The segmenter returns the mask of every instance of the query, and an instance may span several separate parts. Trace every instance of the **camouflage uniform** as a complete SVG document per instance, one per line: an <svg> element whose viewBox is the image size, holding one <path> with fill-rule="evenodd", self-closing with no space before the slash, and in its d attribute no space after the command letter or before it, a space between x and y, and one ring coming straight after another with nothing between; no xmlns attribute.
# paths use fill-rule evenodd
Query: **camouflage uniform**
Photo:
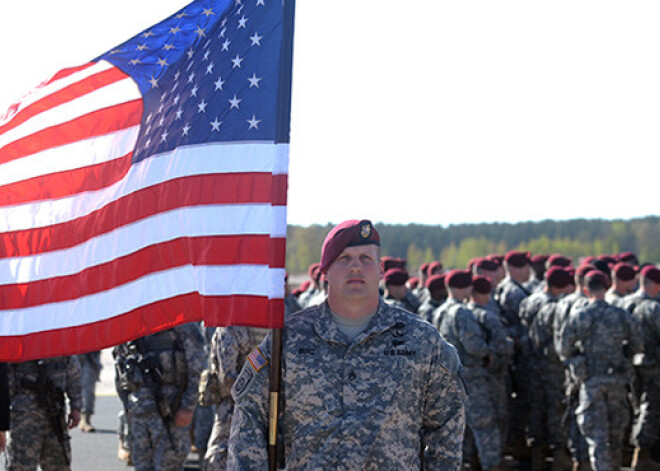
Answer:
<svg viewBox="0 0 660 471"><path fill-rule="evenodd" d="M624 355L624 344L628 344L632 352L642 351L641 332L639 323L622 309L609 305L603 300L597 300L589 303L586 307L571 314L560 342L560 353L562 358L568 362L576 377L581 380L579 395L579 405L576 412L578 424L589 446L590 463L594 471L618 469L621 461L621 449L625 427L630 419L627 401L627 388L629 384L632 365L630 359Z"/></svg>
<svg viewBox="0 0 660 471"><path fill-rule="evenodd" d="M101 352L98 351L77 355L81 368L82 390L82 413L93 414L95 409L95 384L99 380L102 367L101 360Z"/></svg>
<svg viewBox="0 0 660 471"><path fill-rule="evenodd" d="M642 328L644 345L644 353L635 357L634 362L641 384L641 399L638 416L633 430L633 440L636 446L648 450L652 449L660 438L660 300L646 296L641 290L626 298L626 307L631 311L634 318L640 322Z"/></svg>
<svg viewBox="0 0 660 471"><path fill-rule="evenodd" d="M80 411L82 404L81 371L79 362L75 356L12 364L9 369L9 378L11 401L11 428L8 449L8 470L13 471L35 470L38 464L43 471L56 470L70 470L66 457L45 409L40 403L39 395L34 388L39 375L39 363L47 376L55 386L65 392L71 410L75 409ZM68 458L72 455L66 422L62 425L66 437L65 442Z"/></svg>
<svg viewBox="0 0 660 471"><path fill-rule="evenodd" d="M413 300L411 293L407 293L407 296L402 299L398 299L393 297L387 296L382 299L389 305L397 308L406 310L412 313L416 313L419 306L419 304L416 299Z"/></svg>
<svg viewBox="0 0 660 471"><path fill-rule="evenodd" d="M485 330L480 326L472 312L457 300L450 298L436 312L436 318L434 322L443 338L456 348L463 367L463 373L467 386L469 395L466 407L466 415L467 425L473 434L482 467L486 469L492 469L499 465L501 457L502 443L495 414L495 404L492 391L488 386L489 375L486 370L485 366L488 362L488 357L493 354L493 350L487 343Z"/></svg>
<svg viewBox="0 0 660 471"><path fill-rule="evenodd" d="M625 299L626 295L614 290L614 288L610 288L607 292L605 296L605 301L614 306L622 308L624 307Z"/></svg>
<svg viewBox="0 0 660 471"><path fill-rule="evenodd" d="M513 340L508 335L497 313L493 310L490 302L485 306L471 302L467 306L473 313L475 317L486 333L488 343L493 350L494 355L491 363L487 369L488 375L487 386L493 399L494 411L501 439L503 445L508 432L508 402L507 383L514 347Z"/></svg>
<svg viewBox="0 0 660 471"><path fill-rule="evenodd" d="M460 377L460 364L455 350L443 340L433 327L413 314L388 306L383 301L366 329L351 341L338 329L327 303L294 314L287 320L283 335L282 369L285 406L282 421L287 471L338 469L385 470L420 469L424 460L425 469L441 470L460 469L465 395ZM269 335L257 350L252 352L232 390L236 405L231 429L228 470L265 470L267 461L268 391L270 340Z"/></svg>
<svg viewBox="0 0 660 471"><path fill-rule="evenodd" d="M445 300L440 301L436 301L429 296L421 305L417 313L421 318L431 323L433 322L433 314L435 310L443 304Z"/></svg>
<svg viewBox="0 0 660 471"><path fill-rule="evenodd" d="M173 420L177 410L194 411L197 401L197 392L200 375L206 363L203 347L203 338L197 324L184 324L128 343L134 345L139 353L119 356L118 361L138 361L140 366L130 369L134 372L123 381L127 396L127 402L132 430L132 455L136 471L149 470L180 470L190 449L190 426L178 427L174 425ZM150 363L159 365L163 380L157 383L142 369ZM161 397L161 408L159 412L158 401ZM169 414L163 413L168 406L170 410Z"/></svg>
<svg viewBox="0 0 660 471"><path fill-rule="evenodd" d="M568 445L573 461L581 463L589 463L589 457L588 445L577 424L577 416L575 412L579 404L578 398L579 384L576 379L571 376L565 366L565 392L567 405L568 435ZM560 352L560 341L571 313L584 308L589 302L588 298L579 290L566 296L559 300L556 306L553 327L555 352Z"/></svg>
<svg viewBox="0 0 660 471"><path fill-rule="evenodd" d="M267 333L267 329L247 327L227 327L225 328L218 328L211 342L211 358L212 368L217 374L220 381L220 403L215 406L215 418L203 469L207 471L225 471L227 464L227 452L234 402L231 396L231 389L248 355L263 339Z"/></svg>

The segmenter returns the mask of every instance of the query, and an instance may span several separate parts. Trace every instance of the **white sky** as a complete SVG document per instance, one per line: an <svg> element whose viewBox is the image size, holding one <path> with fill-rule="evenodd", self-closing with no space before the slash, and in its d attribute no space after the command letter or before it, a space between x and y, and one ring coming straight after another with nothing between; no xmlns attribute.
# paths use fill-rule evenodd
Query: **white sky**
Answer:
<svg viewBox="0 0 660 471"><path fill-rule="evenodd" d="M288 220L293 224L337 222L354 217L392 223L442 224L576 218L629 218L659 213L660 84L660 1L596 1L406 0L297 0ZM161 0L116 0L112 2L35 0L3 2L0 8L0 114L12 102L58 70L85 63L184 6L189 1Z"/></svg>

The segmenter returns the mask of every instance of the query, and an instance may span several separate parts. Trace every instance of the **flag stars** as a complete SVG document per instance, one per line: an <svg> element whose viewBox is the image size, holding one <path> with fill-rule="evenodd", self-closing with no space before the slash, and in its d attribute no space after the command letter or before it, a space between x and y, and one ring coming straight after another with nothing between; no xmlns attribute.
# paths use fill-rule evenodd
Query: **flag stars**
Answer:
<svg viewBox="0 0 660 471"><path fill-rule="evenodd" d="M213 122L209 122L212 127L212 132L215 131L220 131L220 126L223 122L222 121L218 121L217 116Z"/></svg>
<svg viewBox="0 0 660 471"><path fill-rule="evenodd" d="M240 69L241 68L241 64L244 59L239 56L239 54L238 53L234 59L232 59L232 69L238 68Z"/></svg>
<svg viewBox="0 0 660 471"><path fill-rule="evenodd" d="M248 130L250 130L254 129L258 130L258 125L261 121L262 120L257 120L254 114L250 120L245 120L248 122L249 126Z"/></svg>
<svg viewBox="0 0 660 471"><path fill-rule="evenodd" d="M254 87L259 88L259 83L262 79L261 77L257 77L255 72L254 72L252 77L248 77L247 79L250 83L249 87L251 88Z"/></svg>
<svg viewBox="0 0 660 471"><path fill-rule="evenodd" d="M170 64L168 64L166 59L160 58L159 58L157 62L158 65L162 67L166 67Z"/></svg>
<svg viewBox="0 0 660 471"><path fill-rule="evenodd" d="M246 23L248 20L249 19L244 16L246 15L242 15L240 19L238 21L238 25L237 29L246 28Z"/></svg>
<svg viewBox="0 0 660 471"><path fill-rule="evenodd" d="M224 38L226 33L226 27L223 27L221 30L219 35L218 38Z"/></svg>
<svg viewBox="0 0 660 471"><path fill-rule="evenodd" d="M206 37L205 31L206 30L198 26L195 32L200 38L202 37Z"/></svg>
<svg viewBox="0 0 660 471"><path fill-rule="evenodd" d="M182 118L183 111L180 107L176 112L175 115L175 120L178 120Z"/></svg>
<svg viewBox="0 0 660 471"><path fill-rule="evenodd" d="M152 88L158 88L158 81L153 75L149 81L150 85L151 83Z"/></svg>
<svg viewBox="0 0 660 471"><path fill-rule="evenodd" d="M145 44L139 44L141 45L137 45L136 48L138 51L142 51L147 50L149 49L147 45Z"/></svg>
<svg viewBox="0 0 660 471"><path fill-rule="evenodd" d="M204 61L208 60L210 53L211 52L207 50L204 55L202 60Z"/></svg>
<svg viewBox="0 0 660 471"><path fill-rule="evenodd" d="M249 38L252 42L251 46L261 46L261 44L260 42L263 37L264 36L259 36L258 33L255 32L253 36L249 37Z"/></svg>
<svg viewBox="0 0 660 471"><path fill-rule="evenodd" d="M161 135L161 142L166 142L168 136L168 132L166 131L164 131Z"/></svg>
<svg viewBox="0 0 660 471"><path fill-rule="evenodd" d="M141 64L143 62L139 59L134 59L130 61L130 64L133 65Z"/></svg>
<svg viewBox="0 0 660 471"><path fill-rule="evenodd" d="M198 88L199 87L195 86L191 89L191 97L197 97Z"/></svg>
<svg viewBox="0 0 660 471"><path fill-rule="evenodd" d="M202 100L197 106L198 106L198 113L204 113L206 112L206 108L208 105L209 104L204 101L206 100Z"/></svg>
<svg viewBox="0 0 660 471"><path fill-rule="evenodd" d="M265 6L264 0L257 0L256 5L254 6L258 6L260 5Z"/></svg>
<svg viewBox="0 0 660 471"><path fill-rule="evenodd" d="M154 34L152 31L148 31L146 32L145 32L141 35L145 38L148 38L155 35Z"/></svg>
<svg viewBox="0 0 660 471"><path fill-rule="evenodd" d="M231 100L230 98L228 101L230 104L230 109L234 109L233 108L239 109L239 103L243 100L237 98L236 93Z"/></svg>
<svg viewBox="0 0 660 471"><path fill-rule="evenodd" d="M212 61L207 67L206 71L206 75L212 74L213 73L213 69L215 65Z"/></svg>
<svg viewBox="0 0 660 471"><path fill-rule="evenodd" d="M174 45L170 43L169 44L165 44L162 48L168 51L172 50L173 48L174 50Z"/></svg>
<svg viewBox="0 0 660 471"><path fill-rule="evenodd" d="M169 32L174 35L175 35L182 30L181 29L179 26L175 26L177 27L170 28L170 30Z"/></svg>
<svg viewBox="0 0 660 471"><path fill-rule="evenodd" d="M221 77L218 77L217 81L214 83L216 92L218 90L223 90L223 86L225 83L226 82L222 80Z"/></svg>
<svg viewBox="0 0 660 471"><path fill-rule="evenodd" d="M173 102L174 103L172 104L177 105L180 99L180 95L178 94L174 97Z"/></svg>
<svg viewBox="0 0 660 471"><path fill-rule="evenodd" d="M188 83L192 83L195 76L195 73L193 72L189 75L188 79Z"/></svg>
<svg viewBox="0 0 660 471"><path fill-rule="evenodd" d="M176 17L179 19L181 19L187 16L190 16L187 13L183 12L179 14Z"/></svg>
<svg viewBox="0 0 660 471"><path fill-rule="evenodd" d="M182 136L188 136L189 132L191 128L187 122L186 124L182 129Z"/></svg>
<svg viewBox="0 0 660 471"><path fill-rule="evenodd" d="M204 14L207 18L213 15L214 16L215 14L212 9L204 9L202 13L203 16Z"/></svg>
<svg viewBox="0 0 660 471"><path fill-rule="evenodd" d="M221 51L229 51L229 46L231 43L232 42L228 39L226 39L223 43L221 49Z"/></svg>
<svg viewBox="0 0 660 471"><path fill-rule="evenodd" d="M188 57L188 59L192 59L192 58L194 54L194 51L191 47L186 53Z"/></svg>

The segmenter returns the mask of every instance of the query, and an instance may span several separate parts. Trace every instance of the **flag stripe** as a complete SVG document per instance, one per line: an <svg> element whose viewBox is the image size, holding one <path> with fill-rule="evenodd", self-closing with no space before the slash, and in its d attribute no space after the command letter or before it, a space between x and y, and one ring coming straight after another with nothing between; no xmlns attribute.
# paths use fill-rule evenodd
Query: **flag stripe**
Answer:
<svg viewBox="0 0 660 471"><path fill-rule="evenodd" d="M0 232L10 232L59 224L81 218L118 199L145 188L178 178L199 175L229 173L259 173L266 172L278 175L286 174L288 163L288 144L263 143L227 144L218 143L180 148L175 151L150 158L133 165L124 179L120 182L100 191L80 194L73 197L3 208L0 206Z"/></svg>
<svg viewBox="0 0 660 471"><path fill-rule="evenodd" d="M0 285L0 309L16 309L69 300L107 290L135 280L150 273L169 269L187 264L198 265L229 265L234 264L267 265L273 268L284 268L284 238L270 238L267 234L266 235L216 236L177 239L141 249L133 253L87 269L75 274L40 280L28 283Z"/></svg>
<svg viewBox="0 0 660 471"><path fill-rule="evenodd" d="M286 237L286 208L267 204L255 205L202 206L181 208L154 216L119 229L68 249L25 257L0 259L0 284L23 283L44 279L76 274L88 267L106 263L116 258L128 255L149 246L188 236L193 237L240 234L267 235L274 237Z"/></svg>
<svg viewBox="0 0 660 471"><path fill-rule="evenodd" d="M204 205L232 205L254 203L259 204L270 203L273 195L281 195L286 192L286 178L274 178L265 172L256 174L215 174L186 177L170 181L132 193L86 216L67 222L56 225L4 234L0 234L0 253L4 257L19 257L60 250L77 246L100 236L153 216L180 208ZM278 184L281 188L272 188Z"/></svg>
<svg viewBox="0 0 660 471"><path fill-rule="evenodd" d="M100 136L140 124L142 112L142 100L134 100L124 103L98 110L55 126L38 131L23 138L9 143L0 149L0 163L4 163L9 161L45 150L51 147L56 147L91 137Z"/></svg>
<svg viewBox="0 0 660 471"><path fill-rule="evenodd" d="M70 170L75 170L120 158L131 152L134 148L140 126L134 126L126 129L92 139L88 139L49 149L0 165L0 185L6 185L23 181L30 178L46 176L50 174ZM0 191L6 190L0 187ZM71 187L72 191L76 187Z"/></svg>
<svg viewBox="0 0 660 471"><path fill-rule="evenodd" d="M281 300L271 300L265 297L245 296L218 297L195 294L187 294L162 301L143 308L139 308L118 317L80 326L17 336L3 336L0 346L0 357L5 361L25 361L55 356L65 356L77 353L110 347L147 334L166 329L183 323L201 321L203 311L205 318L216 321L217 325L248 325L280 328L283 315L283 306Z"/></svg>
<svg viewBox="0 0 660 471"><path fill-rule="evenodd" d="M31 118L39 114L63 104L74 100L84 95L103 87L122 80L129 80L127 75L120 70L115 68L111 68L78 81L52 93L22 109L10 122L0 127L0 134L4 133L19 126Z"/></svg>
<svg viewBox="0 0 660 471"><path fill-rule="evenodd" d="M72 300L25 308L4 310L0 322L0 327L6 335L24 335L40 331L66 328L96 322L121 315L138 308L142 308L176 296L192 293L197 293L207 296L224 296L239 295L262 296L271 299L284 297L284 269L258 265L198 266L187 265L150 274L107 291L92 294Z"/></svg>

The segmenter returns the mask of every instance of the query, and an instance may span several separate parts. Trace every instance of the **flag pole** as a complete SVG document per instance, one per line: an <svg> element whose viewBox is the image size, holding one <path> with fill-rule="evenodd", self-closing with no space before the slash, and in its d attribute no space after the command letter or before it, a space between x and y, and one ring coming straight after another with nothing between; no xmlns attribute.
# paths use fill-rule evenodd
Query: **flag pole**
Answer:
<svg viewBox="0 0 660 471"><path fill-rule="evenodd" d="M289 143L290 130L291 98L292 72L293 44L295 0L282 0L283 6L282 43L280 62L276 126L276 143ZM270 378L269 393L269 419L268 442L268 453L269 471L278 471L278 463L277 436L279 408L279 397L281 381L282 328L273 328L272 333Z"/></svg>

